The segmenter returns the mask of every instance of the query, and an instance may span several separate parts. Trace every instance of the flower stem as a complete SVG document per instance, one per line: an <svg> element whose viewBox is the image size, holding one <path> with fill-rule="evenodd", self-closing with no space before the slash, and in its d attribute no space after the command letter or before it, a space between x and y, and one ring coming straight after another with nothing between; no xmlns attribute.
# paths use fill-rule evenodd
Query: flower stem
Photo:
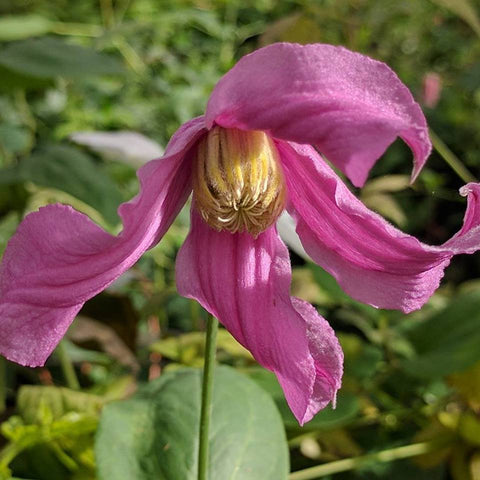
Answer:
<svg viewBox="0 0 480 480"><path fill-rule="evenodd" d="M206 334L206 340L203 375L201 413L199 435L198 472L198 480L206 480L208 472L209 444L209 428L212 406L213 377L214 373L216 348L216 340L218 328L218 320L212 316L208 314Z"/></svg>
<svg viewBox="0 0 480 480"><path fill-rule="evenodd" d="M68 387L73 390L79 390L80 386L73 364L66 350L66 345L64 340L62 340L57 347L56 352L58 356L65 381Z"/></svg>
<svg viewBox="0 0 480 480"><path fill-rule="evenodd" d="M5 411L6 407L7 388L6 381L6 362L5 358L1 357L0 358L0 414L1 414Z"/></svg>
<svg viewBox="0 0 480 480"><path fill-rule="evenodd" d="M423 442L385 450L378 452L357 457L340 460L309 468L292 473L289 477L289 480L312 480L329 475L341 472L353 470L362 466L368 463L381 462L389 462L401 459L422 455L437 450L446 446L445 439L437 439L431 441Z"/></svg>
<svg viewBox="0 0 480 480"><path fill-rule="evenodd" d="M434 131L430 129L429 134L432 141L434 147L437 152L445 161L465 183L473 182L477 182L477 181L473 174L465 167L461 161L449 148L443 141Z"/></svg>

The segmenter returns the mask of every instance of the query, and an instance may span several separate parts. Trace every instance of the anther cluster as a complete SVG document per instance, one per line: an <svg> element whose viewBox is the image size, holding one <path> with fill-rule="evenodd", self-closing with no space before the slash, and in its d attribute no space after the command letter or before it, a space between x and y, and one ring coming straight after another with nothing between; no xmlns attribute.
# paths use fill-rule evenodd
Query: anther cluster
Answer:
<svg viewBox="0 0 480 480"><path fill-rule="evenodd" d="M271 139L262 131L244 131L237 129L227 129L216 126L201 140L198 146L193 185L195 205L207 224L218 231L225 230L233 233L246 231L256 237L274 223L285 206L286 189L277 150Z"/></svg>

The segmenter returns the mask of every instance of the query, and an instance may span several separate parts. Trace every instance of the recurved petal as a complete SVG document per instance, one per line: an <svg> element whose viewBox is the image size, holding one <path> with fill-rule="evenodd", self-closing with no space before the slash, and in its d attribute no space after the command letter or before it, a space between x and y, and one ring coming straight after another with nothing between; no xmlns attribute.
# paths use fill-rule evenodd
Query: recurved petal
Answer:
<svg viewBox="0 0 480 480"><path fill-rule="evenodd" d="M50 205L28 215L23 221L7 246L0 268L0 353L9 359L28 366L38 366L43 364L62 337L84 302L105 288L139 259L142 253L158 241L168 228L185 201L191 189L189 149L203 130L203 119L196 119L180 129L172 141L164 157L153 161L143 167L138 174L141 184L141 193L130 202L122 205L119 211L124 223L124 230L116 237L105 232L86 216L65 205Z"/></svg>
<svg viewBox="0 0 480 480"><path fill-rule="evenodd" d="M409 145L414 154L413 179L419 173L431 150L431 145L424 115L407 88L390 68L383 63L341 47L320 44L304 45L280 43L260 49L241 59L219 82L212 93L207 107L206 118L207 126L211 126L214 122L222 126L251 130L264 130L276 138L315 145L328 159L345 172L356 186L363 186L370 169L398 135Z"/></svg>
<svg viewBox="0 0 480 480"><path fill-rule="evenodd" d="M180 294L197 300L229 330L240 343L250 350L258 362L275 373L283 389L289 405L300 424L309 421L317 411L335 400L335 395L341 383L343 356L340 346L330 326L316 311L312 306L289 296L291 274L288 252L273 226L255 238L247 233L235 234L214 231L203 220L193 208L191 231L177 257L177 287Z"/></svg>
<svg viewBox="0 0 480 480"><path fill-rule="evenodd" d="M355 197L312 147L279 141L277 145L281 156L290 199L289 212L297 219L297 230L306 251L312 259L334 276L345 291L355 299L380 308L397 309L407 312L420 308L438 287L444 271L452 256L462 253L472 253L480 249L480 184L467 184L461 191L462 195L468 196L468 205L462 229L451 239L440 246L429 246L395 228L376 213L372 212Z"/></svg>

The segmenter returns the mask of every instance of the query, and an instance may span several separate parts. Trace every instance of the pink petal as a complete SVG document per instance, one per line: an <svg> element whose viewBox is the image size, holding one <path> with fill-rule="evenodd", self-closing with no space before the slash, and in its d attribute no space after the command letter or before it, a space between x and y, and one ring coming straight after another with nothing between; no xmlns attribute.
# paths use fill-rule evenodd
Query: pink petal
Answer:
<svg viewBox="0 0 480 480"><path fill-rule="evenodd" d="M345 172L356 186L363 186L370 169L398 135L409 145L414 154L413 179L417 176L431 150L426 122L420 108L408 90L389 67L383 63L341 47L320 44L304 45L281 43L265 47L243 58L219 81L212 94L207 107L206 122L209 129L214 122L225 127L268 131L275 138L315 145L328 159Z"/></svg>
<svg viewBox="0 0 480 480"><path fill-rule="evenodd" d="M191 156L188 152L194 142L203 132L204 124L202 118L193 120L181 128L173 138L164 157L146 164L138 173L141 184L141 192L136 198L120 207L119 212L123 219L124 229L117 237L110 235L97 226L86 216L67 206L57 204L44 207L26 217L9 243L0 266L0 353L9 359L28 366L42 366L64 334L84 302L104 289L139 259L142 253L159 241L184 203L191 189L190 180L190 168Z"/></svg>
<svg viewBox="0 0 480 480"><path fill-rule="evenodd" d="M429 246L395 228L377 214L367 209L348 189L312 147L279 141L278 147L283 164L290 202L289 211L297 220L297 231L305 249L312 259L334 276L345 291L355 299L380 308L398 309L408 312L420 308L438 287L444 270L453 255L463 253L472 253L480 249L480 184L469 184L461 190L462 195L468 196L468 205L463 228L450 240L441 246Z"/></svg>
<svg viewBox="0 0 480 480"><path fill-rule="evenodd" d="M331 327L316 311L312 306L289 296L291 275L288 251L279 238L273 226L255 239L247 233L235 234L213 231L193 209L191 231L177 257L177 287L180 294L197 300L229 330L242 345L249 349L260 364L276 373L290 407L301 425L309 421L318 410L333 402L341 382L343 357L341 349Z"/></svg>

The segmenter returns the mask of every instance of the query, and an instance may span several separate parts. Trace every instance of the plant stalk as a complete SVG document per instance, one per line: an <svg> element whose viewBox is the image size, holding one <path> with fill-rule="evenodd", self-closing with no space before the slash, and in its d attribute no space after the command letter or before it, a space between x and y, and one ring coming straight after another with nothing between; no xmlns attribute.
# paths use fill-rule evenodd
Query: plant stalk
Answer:
<svg viewBox="0 0 480 480"><path fill-rule="evenodd" d="M212 398L216 348L216 340L218 328L218 320L211 315L208 315L206 333L206 340L203 375L200 425L199 434L198 471L198 480L207 480L208 471L209 449L209 427L212 408Z"/></svg>
<svg viewBox="0 0 480 480"><path fill-rule="evenodd" d="M446 446L445 439L439 439L431 441L423 442L389 449L361 456L336 461L298 471L290 474L289 480L314 480L325 476L356 469L368 463L381 462L389 462L421 455L440 449Z"/></svg>
<svg viewBox="0 0 480 480"><path fill-rule="evenodd" d="M115 21L114 14L114 10L112 0L100 0L100 7L102 19L105 26L108 29L114 26Z"/></svg>
<svg viewBox="0 0 480 480"><path fill-rule="evenodd" d="M58 356L63 375L66 383L69 388L73 390L80 390L80 385L75 371L74 366L66 350L66 345L64 340L62 340L57 347L56 352Z"/></svg>
<svg viewBox="0 0 480 480"><path fill-rule="evenodd" d="M461 161L449 148L443 141L434 131L430 129L429 133L433 146L437 152L462 180L466 183L473 182L477 182L475 176L465 167Z"/></svg>

